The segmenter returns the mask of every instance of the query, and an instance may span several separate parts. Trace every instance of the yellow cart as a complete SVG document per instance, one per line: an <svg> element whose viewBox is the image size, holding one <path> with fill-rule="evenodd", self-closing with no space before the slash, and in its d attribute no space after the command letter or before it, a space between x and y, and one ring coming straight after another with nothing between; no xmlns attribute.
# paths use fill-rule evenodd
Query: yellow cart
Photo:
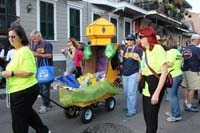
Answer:
<svg viewBox="0 0 200 133"><path fill-rule="evenodd" d="M115 35L115 26L110 22L103 18L100 18L90 24L86 27L86 33L87 37L91 39L91 45L90 45L92 53L91 59L89 60L84 61L84 74L89 73L94 73L98 72L105 71L105 78L109 83L113 83L116 78L118 73L116 68L114 69L112 65L110 60L107 60L104 54L105 49L107 44L111 44L111 40ZM116 98L112 97L118 93L107 93L95 99L87 101L73 102L70 106L66 105L65 105L67 97L74 93L73 91L79 91L83 88L72 90L67 90L65 86L61 86L59 90L62 95L62 97L60 94L60 102L64 108L65 109L65 113L67 117L72 118L79 114L81 115L81 119L83 123L87 123L91 121L93 117L93 108L100 102L105 101L105 109L106 111L110 111L114 110L115 106L115 99ZM101 82L97 82L95 86L101 86ZM117 45L115 45L114 49L116 50L117 49ZM119 91L118 90L115 86L117 92ZM98 91L94 93L98 94Z"/></svg>

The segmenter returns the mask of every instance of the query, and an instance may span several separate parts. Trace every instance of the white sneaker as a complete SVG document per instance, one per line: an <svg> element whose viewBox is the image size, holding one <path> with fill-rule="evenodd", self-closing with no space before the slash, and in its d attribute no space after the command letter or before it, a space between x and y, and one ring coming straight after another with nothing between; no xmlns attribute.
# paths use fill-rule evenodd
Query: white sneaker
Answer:
<svg viewBox="0 0 200 133"><path fill-rule="evenodd" d="M40 112L42 114L47 112L47 107L45 106L40 106L39 114Z"/></svg>
<svg viewBox="0 0 200 133"><path fill-rule="evenodd" d="M51 133L50 129L48 132L49 133Z"/></svg>
<svg viewBox="0 0 200 133"><path fill-rule="evenodd" d="M174 122L182 120L182 117L173 117L171 116L167 118L167 121L172 122Z"/></svg>
<svg viewBox="0 0 200 133"><path fill-rule="evenodd" d="M165 115L169 117L171 116L171 113L169 112L165 112Z"/></svg>

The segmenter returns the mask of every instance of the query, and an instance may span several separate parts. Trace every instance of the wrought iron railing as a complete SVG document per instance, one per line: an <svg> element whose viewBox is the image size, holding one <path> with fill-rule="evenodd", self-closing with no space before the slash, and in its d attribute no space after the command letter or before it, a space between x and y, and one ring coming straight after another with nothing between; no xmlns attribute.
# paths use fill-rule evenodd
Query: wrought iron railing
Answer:
<svg viewBox="0 0 200 133"><path fill-rule="evenodd" d="M177 20L179 21L183 18L181 10L174 7L175 8L168 9L166 8L166 4L165 4L161 2L145 1L147 2L135 2L134 4L139 7L140 7L148 11L152 10L156 10L156 11L165 15L172 18Z"/></svg>
<svg viewBox="0 0 200 133"><path fill-rule="evenodd" d="M159 10L157 9L162 10L164 10L162 4L158 2L146 1L144 2L134 2L135 6L136 4L137 6L149 11L150 10Z"/></svg>

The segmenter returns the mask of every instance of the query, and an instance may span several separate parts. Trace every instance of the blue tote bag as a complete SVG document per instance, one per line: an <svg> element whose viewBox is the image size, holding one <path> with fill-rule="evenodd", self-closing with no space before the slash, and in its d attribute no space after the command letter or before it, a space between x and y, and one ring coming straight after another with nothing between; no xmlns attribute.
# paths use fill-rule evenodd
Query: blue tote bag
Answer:
<svg viewBox="0 0 200 133"><path fill-rule="evenodd" d="M66 84L67 86L75 88L79 88L79 86L80 86L78 82L74 76L73 74L69 74L67 75L58 77L57 79L61 82Z"/></svg>
<svg viewBox="0 0 200 133"><path fill-rule="evenodd" d="M49 66L48 63L48 59L44 58L46 59L42 59L40 67L37 69L36 77L38 81L38 83L49 83L54 81L55 72L54 70L54 66Z"/></svg>

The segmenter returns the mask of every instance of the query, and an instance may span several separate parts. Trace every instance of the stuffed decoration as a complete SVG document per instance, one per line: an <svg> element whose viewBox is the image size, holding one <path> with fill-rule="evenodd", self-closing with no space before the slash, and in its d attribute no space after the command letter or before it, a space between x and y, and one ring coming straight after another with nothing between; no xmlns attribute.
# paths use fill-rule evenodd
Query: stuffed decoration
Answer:
<svg viewBox="0 0 200 133"><path fill-rule="evenodd" d="M113 44L110 44L106 45L106 47L104 53L108 61L109 60L115 55L114 45Z"/></svg>
<svg viewBox="0 0 200 133"><path fill-rule="evenodd" d="M85 60L90 60L92 55L91 47L88 45L84 46L84 48L83 55Z"/></svg>

